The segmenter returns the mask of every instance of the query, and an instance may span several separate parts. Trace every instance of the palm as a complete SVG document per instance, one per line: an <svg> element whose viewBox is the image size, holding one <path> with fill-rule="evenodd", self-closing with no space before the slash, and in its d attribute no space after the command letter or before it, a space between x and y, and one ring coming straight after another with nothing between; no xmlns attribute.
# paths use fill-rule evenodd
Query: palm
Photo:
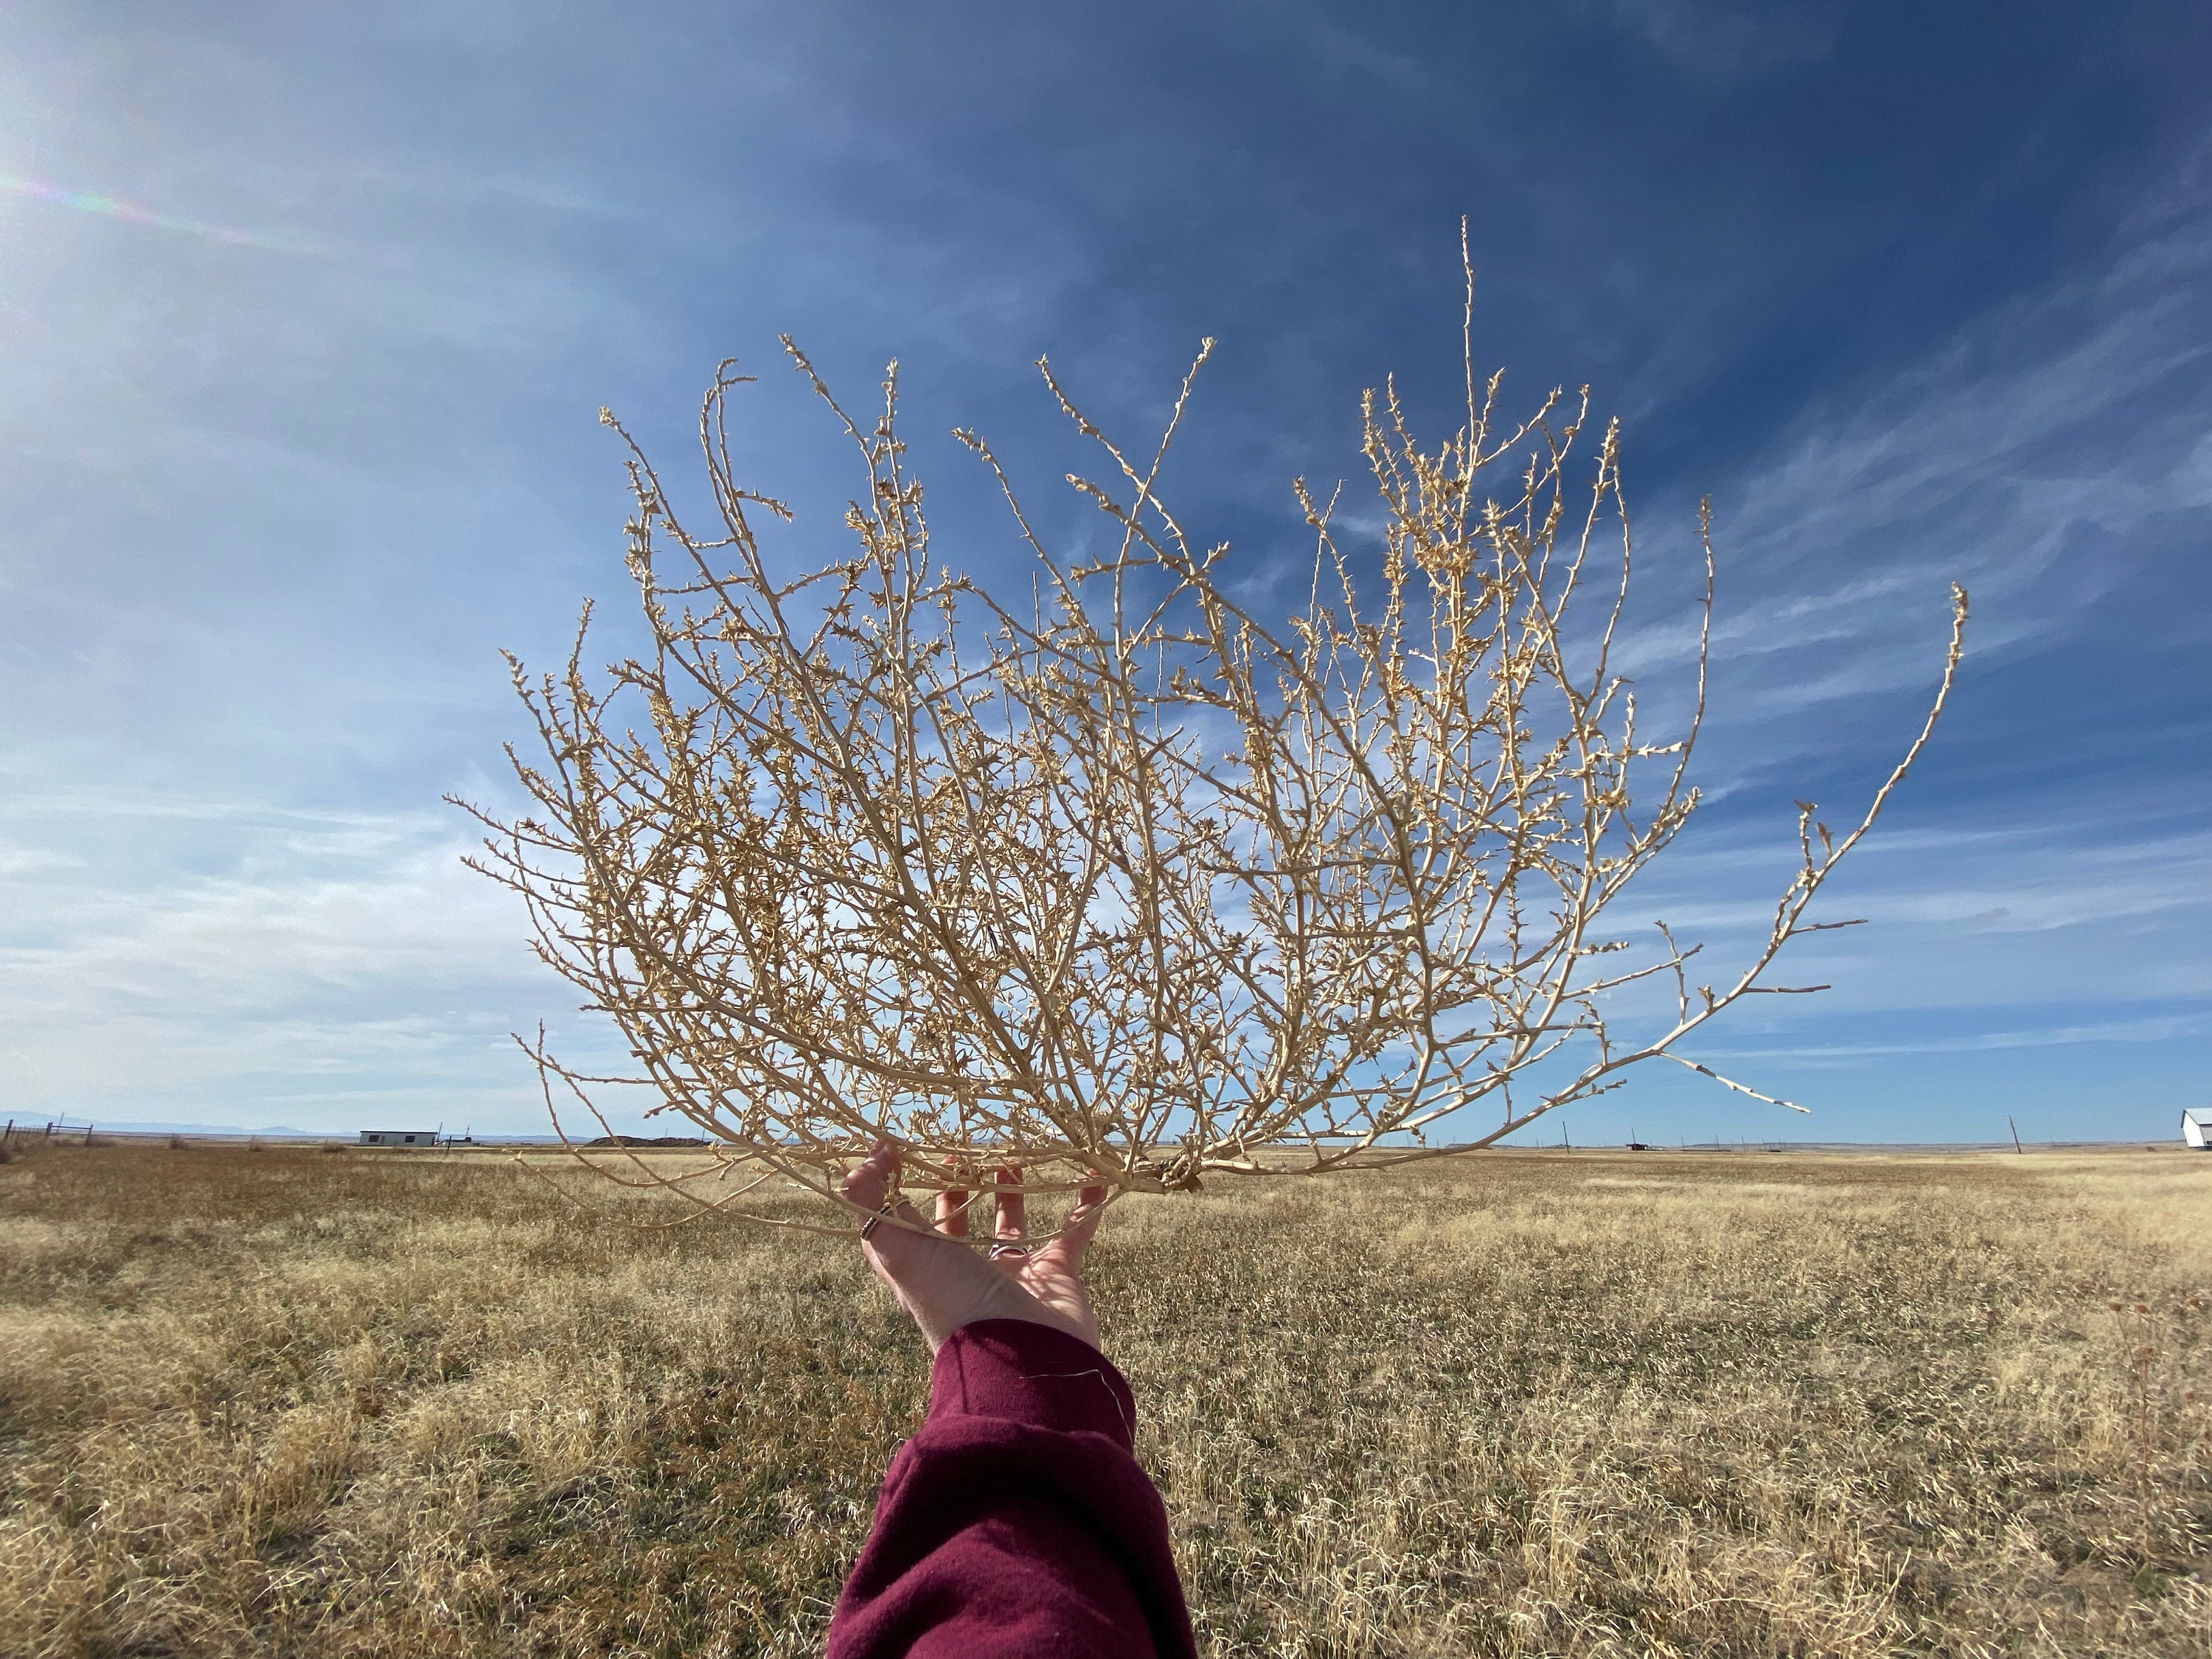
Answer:
<svg viewBox="0 0 2212 1659"><path fill-rule="evenodd" d="M1063 1316L1094 1346L1099 1346L1095 1316L1081 1279L1079 1256L1072 1261L1063 1237L1039 1247L1029 1257L1006 1256L994 1259L990 1265L1009 1278L1042 1305Z"/></svg>

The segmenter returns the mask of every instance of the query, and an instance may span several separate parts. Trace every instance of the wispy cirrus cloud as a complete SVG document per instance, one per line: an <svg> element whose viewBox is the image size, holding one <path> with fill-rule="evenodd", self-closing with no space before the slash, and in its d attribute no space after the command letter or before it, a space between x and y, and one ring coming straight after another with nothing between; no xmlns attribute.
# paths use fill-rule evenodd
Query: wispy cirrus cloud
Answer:
<svg viewBox="0 0 2212 1659"><path fill-rule="evenodd" d="M2175 649L2212 627L2192 588L2212 505L2212 270L2203 155L2173 171L2146 133L2202 130L2202 85L2130 58L2113 20L2021 15L2002 73L1986 32L1934 16L1909 58L1849 7L1727 0L1603 0L1512 14L1280 3L1014 13L648 3L547 31L525 6L407 5L266 17L254 6L100 20L91 8L15 8L0 23L0 161L37 191L0 191L0 367L11 390L0 455L9 729L0 749L0 1036L18 1091L129 1116L344 1125L375 1106L536 1127L535 1087L505 1036L574 999L531 964L507 900L457 868L464 828L423 805L519 731L491 647L557 660L583 595L619 592L620 471L591 415L612 404L668 459L685 454L706 366L734 349L756 370L789 327L857 402L895 351L944 555L983 576L1010 539L1002 507L942 433L974 424L1045 480L1066 447L1028 362L1048 348L1103 422L1125 435L1152 428L1197 335L1224 340L1174 465L1177 508L1240 546L1268 604L1304 593L1306 547L1283 481L1357 470L1354 399L1389 364L1457 363L1453 227L1471 212L1484 283L1477 349L1514 365L1513 387L1592 374L1629 388L1628 472L1656 618L1622 641L1650 732L1682 711L1694 504L1638 493L1654 475L1714 489L1723 565L1705 815L1635 904L1736 949L1753 942L1790 867L1790 793L1863 802L1909 737L1940 659L1949 578L1977 598L1963 690L1925 763L1831 896L1873 926L1820 939L1802 977L1837 983L1828 999L1765 999L1716 1039L1769 1044L1895 1093L1943 1054L2027 1059L1963 1084L1975 1100L2055 1073L2079 1048L2134 1089L2156 1068L2100 1031L2143 1024L2142 1051L2179 1049L2159 1023L2205 987L2203 848L2177 801L2203 782L2202 704ZM775 554L807 558L832 544L852 465L826 424L765 385L738 414L746 475L812 510ZM251 240L291 227L337 257L296 258ZM1054 536L1078 547L1097 515L1045 507ZM2085 1034L2033 1047L1942 1048L2037 1030Z"/></svg>
<svg viewBox="0 0 2212 1659"><path fill-rule="evenodd" d="M77 1115L172 1119L211 1110L236 1121L240 1093L309 1128L349 1127L351 1117L316 1119L316 1103L346 1113L435 1100L488 1127L541 1127L534 1077L508 1035L574 1002L527 954L520 907L459 861L471 843L453 814L279 811L229 801L158 796L119 787L21 798L8 803L12 841L0 857L0 902L10 921L0 956L0 1042L15 1103ZM156 848L198 872L148 881L143 862ZM64 854L41 842L75 838L81 850Z"/></svg>
<svg viewBox="0 0 2212 1659"><path fill-rule="evenodd" d="M1978 607L1972 647L1977 661L2031 646L2077 621L2079 608L2131 574L2112 545L2212 501L2212 213L2159 215L2147 238L2116 248L2106 275L2014 301L1965 329L1933 357L1809 410L1772 459L1719 491L1717 535L1723 562L1723 600L1713 631L1716 658L1741 663L1771 659L1762 703L1780 710L1929 679L1926 639L1941 636L1942 583L1956 579L1973 591ZM1638 629L1617 653L1624 671L1635 674L1689 660L1696 647L1696 628L1686 620Z"/></svg>
<svg viewBox="0 0 2212 1659"><path fill-rule="evenodd" d="M2017 1029L1960 1033L1936 1038L1770 1045L1722 1040L1707 1044L1707 1052L1735 1060L1781 1059L1812 1063L1898 1056L1991 1054L2007 1051L2090 1044L2165 1042L2212 1036L2212 1011L2191 1010L2171 1013L2085 1022L2058 1023Z"/></svg>
<svg viewBox="0 0 2212 1659"><path fill-rule="evenodd" d="M1639 36L1674 64L1700 75L1732 79L1826 58L1833 50L1845 18L1840 0L1585 0L1585 9L1608 16L1616 25Z"/></svg>

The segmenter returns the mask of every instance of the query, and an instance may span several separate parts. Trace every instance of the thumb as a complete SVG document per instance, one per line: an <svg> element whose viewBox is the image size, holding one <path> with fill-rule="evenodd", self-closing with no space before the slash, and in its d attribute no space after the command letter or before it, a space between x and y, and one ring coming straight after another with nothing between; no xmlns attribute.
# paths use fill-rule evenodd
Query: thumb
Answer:
<svg viewBox="0 0 2212 1659"><path fill-rule="evenodd" d="M878 1143L865 1161L844 1178L841 1189L847 1200L882 1215L897 1224L875 1227L872 1237L862 1241L862 1252L880 1275L897 1289L908 1274L919 1270L939 1237L909 1201L895 1194L892 1185L900 1167L899 1150L892 1142Z"/></svg>
<svg viewBox="0 0 2212 1659"><path fill-rule="evenodd" d="M1068 1213L1056 1243L1060 1247L1059 1253L1071 1264L1079 1264L1097 1231L1107 1200L1107 1189L1102 1184L1085 1187L1080 1192L1077 1206Z"/></svg>
<svg viewBox="0 0 2212 1659"><path fill-rule="evenodd" d="M895 1184L901 1164L897 1147L888 1141L878 1143L865 1160L845 1176L841 1185L842 1194L850 1202L869 1211L878 1211Z"/></svg>

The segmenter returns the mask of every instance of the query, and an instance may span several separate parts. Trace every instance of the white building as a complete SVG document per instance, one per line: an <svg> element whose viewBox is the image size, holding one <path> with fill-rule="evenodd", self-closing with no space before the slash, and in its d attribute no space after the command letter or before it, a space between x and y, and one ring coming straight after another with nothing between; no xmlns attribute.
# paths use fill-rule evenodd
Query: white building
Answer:
<svg viewBox="0 0 2212 1659"><path fill-rule="evenodd" d="M437 1144L438 1137L436 1131L361 1130L357 1145L367 1146L433 1147Z"/></svg>
<svg viewBox="0 0 2212 1659"><path fill-rule="evenodd" d="M2204 1150L2212 1149L2212 1108L2186 1109L2182 1115L2182 1132L2186 1146L2195 1149Z"/></svg>

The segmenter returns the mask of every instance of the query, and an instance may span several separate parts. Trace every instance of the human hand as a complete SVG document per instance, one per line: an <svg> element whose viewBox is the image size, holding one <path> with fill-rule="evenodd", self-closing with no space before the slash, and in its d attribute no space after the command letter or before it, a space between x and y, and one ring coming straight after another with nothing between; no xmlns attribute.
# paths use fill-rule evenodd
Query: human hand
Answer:
<svg viewBox="0 0 2212 1659"><path fill-rule="evenodd" d="M969 1232L963 1191L940 1194L935 1229L902 1197L889 1213L907 1225L878 1225L862 1244L865 1256L916 1322L934 1352L956 1329L980 1319L1023 1319L1062 1330L1097 1348L1100 1345L1095 1316L1079 1274L1107 1195L1103 1186L1085 1187L1060 1234L1030 1250L1014 1243L995 1247L988 1261L957 1240ZM866 1210L879 1211L895 1181L900 1163L897 1148L885 1142L846 1177L842 1189L846 1199ZM1018 1182L1018 1170L1004 1167L996 1171L995 1237L1018 1242L1026 1228L1024 1194L1003 1189Z"/></svg>

